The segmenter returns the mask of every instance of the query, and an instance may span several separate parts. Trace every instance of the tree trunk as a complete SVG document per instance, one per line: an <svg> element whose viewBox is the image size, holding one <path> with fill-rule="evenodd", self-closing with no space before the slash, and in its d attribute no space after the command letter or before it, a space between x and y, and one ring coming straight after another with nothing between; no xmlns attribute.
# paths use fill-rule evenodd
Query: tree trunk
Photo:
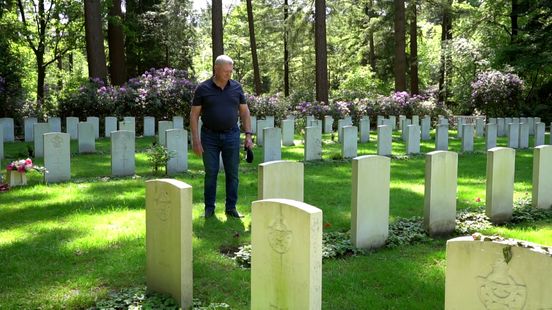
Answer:
<svg viewBox="0 0 552 310"><path fill-rule="evenodd" d="M247 0L247 9L249 29L250 43L251 52L252 56L252 60L254 80L255 94L259 96L262 92L259 66L257 56L256 41L255 36L253 15L252 0Z"/></svg>
<svg viewBox="0 0 552 310"><path fill-rule="evenodd" d="M410 34L410 90L411 94L419 94L419 88L418 65L417 37L417 0L412 0L410 4L411 8Z"/></svg>
<svg viewBox="0 0 552 310"><path fill-rule="evenodd" d="M213 65L216 58L217 57L224 54L223 35L223 23L222 4L222 0L213 0L212 3L212 47Z"/></svg>
<svg viewBox="0 0 552 310"><path fill-rule="evenodd" d="M110 65L109 68L112 85L123 85L126 81L125 47L124 40L124 36L122 24L123 20L123 14L121 10L121 0L113 0L109 13L108 26L108 34L109 56Z"/></svg>
<svg viewBox="0 0 552 310"><path fill-rule="evenodd" d="M91 78L99 78L106 82L107 74L106 59L104 47L104 36L102 30L100 0L84 0L85 14L85 22L86 44L87 58L88 62L89 76Z"/></svg>
<svg viewBox="0 0 552 310"><path fill-rule="evenodd" d="M69 72L73 72L74 63L74 59L73 52L69 52L68 59L69 57L68 64L68 68Z"/></svg>
<svg viewBox="0 0 552 310"><path fill-rule="evenodd" d="M288 31L289 27L288 23L289 13L289 5L288 0L284 0L284 37L283 35L284 43L284 96L289 98L290 92L290 86L289 77L290 73L289 66L289 53L288 38L289 34Z"/></svg>
<svg viewBox="0 0 552 310"><path fill-rule="evenodd" d="M452 39L452 17L451 12L452 0L448 0L446 4L443 7L442 29L441 40L441 59L439 77L439 92L438 97L440 102L444 103L445 105L449 104L448 99L450 96L450 84L452 77L452 57L448 51L448 44Z"/></svg>
<svg viewBox="0 0 552 310"><path fill-rule="evenodd" d="M519 7L518 0L511 0L511 13L510 17L511 21L511 41L513 44L516 40L518 33L518 29L519 29L518 25Z"/></svg>
<svg viewBox="0 0 552 310"><path fill-rule="evenodd" d="M394 48L395 52L394 67L395 87L395 91L406 91L406 65L405 42L405 13L404 0L394 0L394 6L395 10L394 19Z"/></svg>
<svg viewBox="0 0 552 310"><path fill-rule="evenodd" d="M63 88L63 58L60 54L57 59L58 76L57 77L58 81L57 82L58 91L61 91Z"/></svg>
<svg viewBox="0 0 552 310"><path fill-rule="evenodd" d="M315 35L316 77L316 101L328 103L328 81L327 58L326 26L326 7L325 0L315 0Z"/></svg>
<svg viewBox="0 0 552 310"><path fill-rule="evenodd" d="M37 67L37 109L40 114L44 101L45 97L45 84L46 72L46 68L44 64L44 52L35 54L36 55ZM35 116L40 117L40 115Z"/></svg>

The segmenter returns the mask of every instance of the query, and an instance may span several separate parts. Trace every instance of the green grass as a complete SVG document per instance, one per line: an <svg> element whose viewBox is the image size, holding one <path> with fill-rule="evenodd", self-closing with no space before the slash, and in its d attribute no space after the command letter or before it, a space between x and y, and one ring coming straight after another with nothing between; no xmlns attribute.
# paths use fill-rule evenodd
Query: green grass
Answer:
<svg viewBox="0 0 552 310"><path fill-rule="evenodd" d="M78 156L76 142L72 142L72 182L44 185L39 174L29 174L29 186L16 188L0 195L0 309L68 308L88 308L112 290L145 285L145 180L159 177L152 174L144 150L152 143L150 138L138 138L136 148L137 178L110 178L110 140L102 139L96 143L97 154ZM442 309L444 301L445 240L435 240L429 243L378 251L369 255L324 261L323 269L323 309ZM238 268L232 260L220 254L221 248L250 243L250 203L257 199L257 165L262 157L262 148L256 148L254 164L241 163L238 209L247 216L243 222L232 220L227 222L222 209L224 198L223 176L219 176L217 220L205 222L202 216L203 174L201 160L189 153L189 171L176 177L193 186L194 274L194 296L206 302L226 302L235 309L249 309L250 270ZM350 226L351 179L351 160L329 160L340 156L340 145L332 141L330 135L324 135L323 161L305 163L305 202L323 209L326 231L347 231ZM391 162L391 218L423 216L424 170L425 156L404 157L404 145L395 134L393 149L395 158ZM459 155L458 182L458 209L473 208L484 205L486 159L483 139L477 138L474 153ZM530 223L513 228L497 227L487 231L552 246L552 223ZM515 198L521 198L531 191L532 150L517 150L516 155ZM5 144L6 159L1 163L4 168L8 161L26 157L27 144L18 142ZM282 158L290 160L302 160L304 154L299 134L294 147L283 147ZM369 144L359 144L359 155L376 154L376 146L374 133ZM460 144L451 130L450 150L460 151ZM433 151L433 142L422 142L422 153ZM500 137L498 144L505 147L506 140Z"/></svg>

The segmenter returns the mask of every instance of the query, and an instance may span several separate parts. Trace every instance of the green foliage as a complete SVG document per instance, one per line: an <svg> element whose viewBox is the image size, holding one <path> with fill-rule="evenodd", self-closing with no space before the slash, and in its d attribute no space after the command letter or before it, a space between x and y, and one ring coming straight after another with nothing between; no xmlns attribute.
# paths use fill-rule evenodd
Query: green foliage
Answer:
<svg viewBox="0 0 552 310"><path fill-rule="evenodd" d="M410 218L399 218L393 223L389 224L389 235L386 244L387 247L390 248L400 247L429 241L430 239L423 227L422 219L419 217L414 217Z"/></svg>
<svg viewBox="0 0 552 310"><path fill-rule="evenodd" d="M352 245L351 240L350 232L345 233L335 231L337 232L328 232L323 234L322 241L322 257L325 259L332 259L363 254L367 253L365 250L356 248Z"/></svg>
<svg viewBox="0 0 552 310"><path fill-rule="evenodd" d="M159 144L155 144L146 150L147 157L153 172L157 173L160 167L166 167L169 160L175 156L175 151L170 151L164 146ZM166 169L165 172L166 175Z"/></svg>
<svg viewBox="0 0 552 310"><path fill-rule="evenodd" d="M245 268L250 268L251 266L251 245L244 245L239 247L237 252L234 253L234 259L239 266Z"/></svg>
<svg viewBox="0 0 552 310"><path fill-rule="evenodd" d="M472 104L481 111L484 111L487 116L492 117L496 117L512 115L516 115L521 110L519 106L521 99L523 88L523 81L516 74L504 73L494 70L479 73L477 77L471 84L472 90Z"/></svg>
<svg viewBox="0 0 552 310"><path fill-rule="evenodd" d="M455 233L459 235L466 235L487 230L493 225L485 214L483 209L481 208L475 211L467 210L463 210L457 213L456 222Z"/></svg>
<svg viewBox="0 0 552 310"><path fill-rule="evenodd" d="M528 223L532 223L540 221L552 220L552 209L542 209L533 207L531 199L527 196L514 202L513 212L512 217L508 224L513 225L511 224Z"/></svg>

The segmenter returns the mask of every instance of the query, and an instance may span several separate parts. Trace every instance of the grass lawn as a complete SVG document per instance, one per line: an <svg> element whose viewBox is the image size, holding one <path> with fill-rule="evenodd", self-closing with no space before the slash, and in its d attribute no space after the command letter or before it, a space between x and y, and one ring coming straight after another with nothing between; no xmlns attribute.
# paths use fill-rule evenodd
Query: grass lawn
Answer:
<svg viewBox="0 0 552 310"><path fill-rule="evenodd" d="M88 308L114 290L145 285L145 181L154 178L144 151L152 142L151 138L137 138L136 177L110 178L109 139L99 139L96 144L97 154L78 156L76 142L72 141L72 182L44 185L39 174L29 172L29 185L13 189L0 195L0 309ZM373 254L323 261L323 309L442 309L444 302L445 240L434 240L428 243L377 251ZM257 199L257 167L262 157L262 148L256 148L254 164L241 163L238 210L247 216L243 221L227 220L224 214L224 179L219 175L217 220L206 221L202 218L203 175L201 159L189 153L189 171L175 177L193 186L194 297L206 302L225 302L235 309L249 309L250 270L238 267L233 260L220 254L220 249L250 243L250 203ZM333 142L330 135L324 135L323 161L305 163L305 202L323 209L325 231L347 231L350 227L351 179L351 160L339 160L340 145ZM425 156L404 157L404 145L395 133L393 149L395 157L391 162L391 183L390 218L423 216L424 173ZM458 209L484 207L486 158L483 138L476 138L475 153L459 155L458 180ZM552 223L537 222L511 228L497 227L485 231L552 246ZM531 194L533 149L516 151L515 200ZM27 143L5 143L6 158L1 164L3 172L9 160L26 158ZM303 157L301 137L297 135L296 146L282 148L282 159L300 161ZM372 142L359 145L359 155L376 154L375 135L372 131ZM451 130L450 150L460 151L460 144ZM433 151L433 142L422 142L422 153ZM498 146L506 146L506 139L499 138Z"/></svg>

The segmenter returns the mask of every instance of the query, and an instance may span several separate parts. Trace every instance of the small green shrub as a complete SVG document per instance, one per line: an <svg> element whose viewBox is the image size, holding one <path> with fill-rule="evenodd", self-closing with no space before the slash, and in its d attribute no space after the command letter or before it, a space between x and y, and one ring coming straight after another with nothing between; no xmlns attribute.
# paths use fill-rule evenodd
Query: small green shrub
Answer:
<svg viewBox="0 0 552 310"><path fill-rule="evenodd" d="M169 151L166 147L158 144L154 144L154 145L147 149L146 152L149 162L152 168L152 170L156 175L158 172L160 167L166 167L168 161L176 155L174 151ZM166 174L166 169L165 172Z"/></svg>

